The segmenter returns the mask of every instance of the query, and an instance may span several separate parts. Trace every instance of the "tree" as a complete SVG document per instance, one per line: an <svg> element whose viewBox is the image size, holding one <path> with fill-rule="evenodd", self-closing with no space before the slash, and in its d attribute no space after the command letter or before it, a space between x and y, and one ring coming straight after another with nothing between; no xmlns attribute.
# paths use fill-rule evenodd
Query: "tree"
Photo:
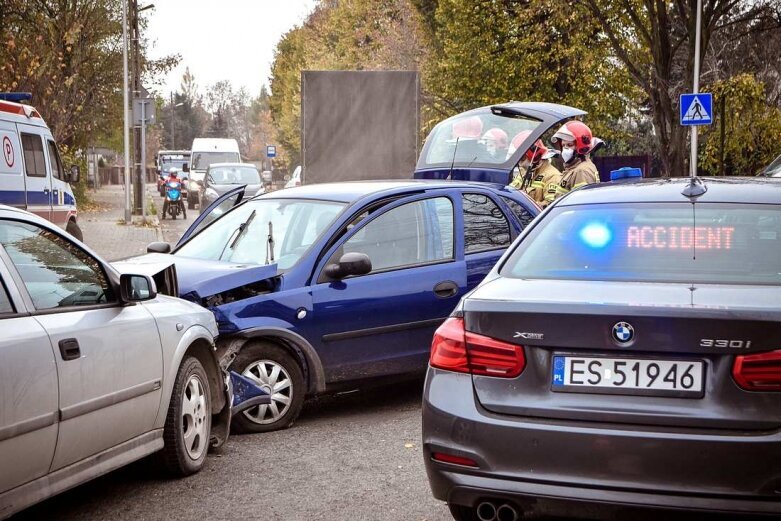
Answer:
<svg viewBox="0 0 781 521"><path fill-rule="evenodd" d="M686 174L685 161L687 147L686 130L678 123L678 94L691 90L695 48L696 0L663 1L659 0L584 0L572 3L573 7L599 25L610 43L613 56L622 63L636 85L645 92L652 112L658 155L662 162L664 175L682 175ZM703 0L701 54L707 53L714 34L741 21L754 19L772 4L777 4L777 0Z"/></svg>

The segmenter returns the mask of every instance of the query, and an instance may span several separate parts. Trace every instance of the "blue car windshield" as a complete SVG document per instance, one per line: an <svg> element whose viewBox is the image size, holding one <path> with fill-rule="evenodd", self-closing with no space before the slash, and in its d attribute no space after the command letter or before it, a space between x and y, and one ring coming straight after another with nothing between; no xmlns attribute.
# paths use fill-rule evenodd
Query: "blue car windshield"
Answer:
<svg viewBox="0 0 781 521"><path fill-rule="evenodd" d="M346 205L338 202L289 199L258 199L249 201L224 214L180 247L174 254L183 257L260 265L277 263L281 270L291 268L335 219ZM273 247L270 246L270 236L273 240Z"/></svg>
<svg viewBox="0 0 781 521"><path fill-rule="evenodd" d="M524 239L502 266L500 274L507 277L533 279L582 280L781 285L781 205L698 203L693 206L687 203L659 203L605 204L554 208Z"/></svg>

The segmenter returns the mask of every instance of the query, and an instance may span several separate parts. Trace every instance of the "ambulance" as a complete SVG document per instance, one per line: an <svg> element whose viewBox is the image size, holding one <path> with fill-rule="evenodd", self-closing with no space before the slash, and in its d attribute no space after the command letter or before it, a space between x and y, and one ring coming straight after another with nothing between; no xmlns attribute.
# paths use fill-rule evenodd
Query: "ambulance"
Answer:
<svg viewBox="0 0 781 521"><path fill-rule="evenodd" d="M6 205L27 210L51 221L79 240L84 239L77 220L77 203L69 183L77 183L80 175L78 165L65 170L52 134L39 112L34 107L21 103L32 98L30 93L0 93L0 148L2 152L0 160L0 205Z"/></svg>

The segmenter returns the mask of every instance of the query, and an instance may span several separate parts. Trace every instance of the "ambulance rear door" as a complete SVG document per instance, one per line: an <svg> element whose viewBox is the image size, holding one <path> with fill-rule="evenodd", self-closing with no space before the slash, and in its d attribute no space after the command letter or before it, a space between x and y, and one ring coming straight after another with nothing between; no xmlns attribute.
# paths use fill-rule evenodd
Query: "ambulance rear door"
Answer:
<svg viewBox="0 0 781 521"><path fill-rule="evenodd" d="M0 204L22 208L26 207L25 187L23 171L22 149L18 137L15 123L0 119L0 148L2 152L2 159L0 159Z"/></svg>

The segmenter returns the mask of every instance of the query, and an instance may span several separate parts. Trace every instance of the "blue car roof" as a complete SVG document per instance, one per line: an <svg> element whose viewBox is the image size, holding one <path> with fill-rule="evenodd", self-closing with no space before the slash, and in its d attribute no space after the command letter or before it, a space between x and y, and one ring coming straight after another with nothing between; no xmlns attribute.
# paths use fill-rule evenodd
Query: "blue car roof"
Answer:
<svg viewBox="0 0 781 521"><path fill-rule="evenodd" d="M387 181L358 181L327 183L307 185L279 190L258 196L260 198L282 198L324 200L350 203L372 195L389 195L418 190L422 191L436 189L463 188L467 187L478 188L488 188L497 192L510 190L499 184L475 182L427 180L389 180Z"/></svg>
<svg viewBox="0 0 781 521"><path fill-rule="evenodd" d="M556 206L565 206L606 203L661 202L684 202L691 201L681 193L691 183L688 177L647 179L641 181L615 182L588 185L572 192L560 201ZM769 178L747 177L722 178L710 177L700 177L699 179L708 190L697 198L697 202L752 203L781 204L781 182Z"/></svg>

